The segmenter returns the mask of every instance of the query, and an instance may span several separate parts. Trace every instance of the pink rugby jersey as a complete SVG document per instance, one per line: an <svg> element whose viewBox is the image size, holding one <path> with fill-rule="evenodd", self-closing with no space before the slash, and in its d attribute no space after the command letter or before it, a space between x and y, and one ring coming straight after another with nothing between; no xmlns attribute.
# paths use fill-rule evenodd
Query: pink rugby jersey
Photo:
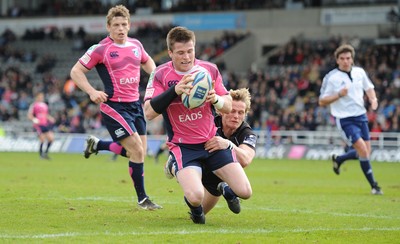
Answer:
<svg viewBox="0 0 400 244"><path fill-rule="evenodd" d="M49 111L48 106L46 103L42 102L34 102L30 107L30 113L32 113L34 117L38 119L38 123L35 125L47 126L48 124L48 119Z"/></svg>
<svg viewBox="0 0 400 244"><path fill-rule="evenodd" d="M216 133L217 129L214 123L214 118L211 103L207 102L197 108L191 110L185 107L181 101L181 97L179 95L168 107L165 113L163 114L167 129L168 136L168 140L173 143L195 144L204 143L213 137ZM200 60L195 60L195 66L188 72L179 72L174 69L171 61L157 67L149 81L146 91L145 100L150 99L162 93L181 80L183 75L195 72L200 69L206 69L210 74L215 83L214 89L219 96L229 94L223 84L221 75L216 66L212 63Z"/></svg>
<svg viewBox="0 0 400 244"><path fill-rule="evenodd" d="M95 66L104 85L105 91L108 96L108 100L116 102L131 102L138 101L140 96L139 91L140 74L141 64L146 63L149 58L149 56L138 39L130 38L123 44L117 44L109 37L107 37L97 44L90 47L87 51L79 60L80 63L90 70Z"/></svg>

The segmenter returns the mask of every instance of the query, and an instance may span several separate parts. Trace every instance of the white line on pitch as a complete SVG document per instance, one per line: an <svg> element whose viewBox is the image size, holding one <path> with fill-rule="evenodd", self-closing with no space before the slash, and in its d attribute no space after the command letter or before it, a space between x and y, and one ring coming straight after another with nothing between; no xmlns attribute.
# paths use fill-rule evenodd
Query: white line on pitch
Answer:
<svg viewBox="0 0 400 244"><path fill-rule="evenodd" d="M46 239L68 237L100 236L123 236L164 235L166 234L179 235L208 234L239 234L237 233L246 234L259 234L282 233L297 233L320 232L326 232L349 231L363 232L374 231L400 231L400 227L393 227L389 228L323 228L301 229L286 229L282 230L266 229L241 229L243 230L231 229L205 230L193 231L194 230L188 231L184 230L180 231L172 231L150 232L114 232L116 233L108 232L100 232L88 233L72 232L52 234L45 234L23 235L16 235L0 234L0 239Z"/></svg>
<svg viewBox="0 0 400 244"><path fill-rule="evenodd" d="M400 219L400 216L396 216L374 215L362 213L361 214L355 213L325 212L319 212L311 210L289 209L275 208L261 207L252 205L251 207L243 204L242 209L249 211L256 211L279 212L287 212L301 214L327 215L346 217L361 217L365 218L388 219ZM78 201L93 201L116 202L120 202L133 203L135 202L134 198L124 197L111 197L89 196L84 196L86 197L66 198L55 197L41 198L18 198L21 200L30 200L34 199L37 200L41 199L48 200L55 200ZM163 204L179 204L182 202L175 202L168 201L170 202L162 201ZM223 206L215 206L219 208Z"/></svg>

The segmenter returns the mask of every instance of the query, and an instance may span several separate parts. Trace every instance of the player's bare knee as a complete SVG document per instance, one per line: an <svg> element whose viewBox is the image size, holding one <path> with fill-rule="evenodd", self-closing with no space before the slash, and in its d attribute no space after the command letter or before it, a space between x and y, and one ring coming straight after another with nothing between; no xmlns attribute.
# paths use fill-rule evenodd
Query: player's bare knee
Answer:
<svg viewBox="0 0 400 244"><path fill-rule="evenodd" d="M143 147L138 143L136 144L127 150L127 151L129 154L130 155L134 155L138 157L144 157L144 154Z"/></svg>
<svg viewBox="0 0 400 244"><path fill-rule="evenodd" d="M234 193L240 198L243 199L249 199L252 195L252 188L250 186L247 186L240 188L241 189L237 192Z"/></svg>
<svg viewBox="0 0 400 244"><path fill-rule="evenodd" d="M185 195L186 198L192 206L200 206L202 204L203 198L203 193L202 195L201 191L193 191L191 192L186 192Z"/></svg>

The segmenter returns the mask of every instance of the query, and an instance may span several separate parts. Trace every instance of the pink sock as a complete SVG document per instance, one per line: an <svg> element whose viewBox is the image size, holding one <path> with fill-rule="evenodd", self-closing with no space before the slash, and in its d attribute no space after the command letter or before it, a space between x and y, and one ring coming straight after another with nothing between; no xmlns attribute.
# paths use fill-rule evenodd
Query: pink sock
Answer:
<svg viewBox="0 0 400 244"><path fill-rule="evenodd" d="M121 145L115 142L111 143L109 147L110 151L116 153L114 154L120 155L123 148Z"/></svg>

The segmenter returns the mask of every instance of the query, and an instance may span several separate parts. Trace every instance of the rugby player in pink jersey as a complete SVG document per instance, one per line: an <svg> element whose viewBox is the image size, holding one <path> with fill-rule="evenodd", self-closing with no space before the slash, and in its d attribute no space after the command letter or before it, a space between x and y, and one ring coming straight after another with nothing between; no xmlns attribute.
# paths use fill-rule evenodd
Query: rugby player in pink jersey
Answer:
<svg viewBox="0 0 400 244"><path fill-rule="evenodd" d="M98 43L89 48L73 67L71 71L71 77L77 86L88 94L93 103L99 104L104 124L112 137L113 141L104 141L92 136L88 137L84 154L87 159L92 154L104 149L129 158L129 173L132 179L138 199L138 206L151 211L162 207L152 202L146 193L144 185L144 160L147 147L146 124L139 92L140 73L141 67L149 74L156 68L155 63L145 50L139 40L127 36L131 26L129 10L121 4L109 9L107 16L107 28L109 35ZM88 81L86 73L95 67L104 85L104 91L95 89Z"/></svg>
<svg viewBox="0 0 400 244"><path fill-rule="evenodd" d="M228 114L232 108L232 99L223 84L221 75L216 65L206 61L195 59L195 36L194 32L183 27L173 27L167 35L167 47L171 61L157 67L150 77L145 96L145 115L150 121L162 113L165 122L168 138L167 142L170 151L177 163L175 175L183 191L185 200L190 209L190 217L195 224L205 224L205 216L202 204L204 197L204 188L202 182L202 166L206 166L231 187L224 188L224 196L236 197L247 199L251 197L252 191L250 183L233 150L229 148L210 152L205 149L205 144L217 134L217 128L214 122L215 109ZM194 80L190 74L198 70L207 70L213 79L213 89L209 91L206 102L200 107L193 109L189 109L184 106L179 96L191 88L189 82Z"/></svg>
<svg viewBox="0 0 400 244"><path fill-rule="evenodd" d="M54 117L49 114L49 110L48 106L45 101L44 93L40 92L35 96L35 102L30 105L27 116L33 123L34 129L38 135L40 141L39 154L41 158L49 160L48 152L54 140L54 134L52 128L55 121ZM45 142L47 142L46 148L44 151L43 148Z"/></svg>

